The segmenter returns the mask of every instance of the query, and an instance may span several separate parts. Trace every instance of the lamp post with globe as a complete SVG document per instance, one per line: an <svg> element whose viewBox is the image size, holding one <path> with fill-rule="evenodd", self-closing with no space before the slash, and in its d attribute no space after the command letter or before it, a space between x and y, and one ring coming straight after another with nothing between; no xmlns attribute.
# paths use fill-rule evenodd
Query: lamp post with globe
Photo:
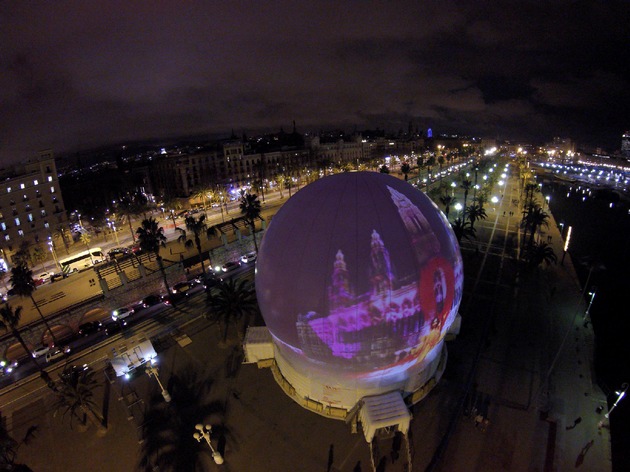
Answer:
<svg viewBox="0 0 630 472"><path fill-rule="evenodd" d="M224 463L224 460L221 454L216 450L214 448L211 443L211 435L212 429L211 425L206 425L198 424L194 426L197 431L193 433L193 438L200 442L203 438L210 448L212 453L212 457L214 461L218 466Z"/></svg>
<svg viewBox="0 0 630 472"><path fill-rule="evenodd" d="M618 396L615 402L609 411L605 414L605 418L609 418L609 417L612 412L617 406L621 400L625 395L628 389L629 385L628 383L623 383L621 387L621 390L614 392Z"/></svg>

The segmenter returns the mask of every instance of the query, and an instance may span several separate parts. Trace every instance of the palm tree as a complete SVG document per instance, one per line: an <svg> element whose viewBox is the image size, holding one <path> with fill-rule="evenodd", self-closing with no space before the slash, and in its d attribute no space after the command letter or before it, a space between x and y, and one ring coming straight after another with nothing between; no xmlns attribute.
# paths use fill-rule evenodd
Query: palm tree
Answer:
<svg viewBox="0 0 630 472"><path fill-rule="evenodd" d="M379 170L380 173L389 174L390 172L390 171L387 165L382 165Z"/></svg>
<svg viewBox="0 0 630 472"><path fill-rule="evenodd" d="M140 453L139 470L146 472L152 472L156 470L183 471L192 471L201 470L203 466L202 457L211 453L206 444L200 444L191 437L197 423L206 424L218 415L220 424L212 424L213 438L225 437L229 433L221 421L225 411L224 405L219 401L208 401L214 381L206 376L201 376L189 366L182 370L182 375L173 375L169 381L170 402L164 402L162 396L156 392L150 399L143 419L142 432L142 444Z"/></svg>
<svg viewBox="0 0 630 472"><path fill-rule="evenodd" d="M224 325L223 342L227 340L228 329L230 324L245 317L245 327L247 326L249 315L256 313L257 309L257 304L255 292L250 282L246 280L239 280L238 282L233 279L229 279L217 285L217 293L209 292L208 297L209 312L212 319Z"/></svg>
<svg viewBox="0 0 630 472"><path fill-rule="evenodd" d="M283 195L282 190L284 188L284 184L286 180L285 176L282 174L276 174L274 178L275 182L277 185L280 195L280 199L283 199Z"/></svg>
<svg viewBox="0 0 630 472"><path fill-rule="evenodd" d="M132 218L142 214L146 214L148 207L148 201L145 195L139 192L132 195L129 194L122 198L118 204L118 212L126 216L128 224L134 244L136 240L136 235L133 230L132 222Z"/></svg>
<svg viewBox="0 0 630 472"><path fill-rule="evenodd" d="M34 279L33 281L32 271L24 264L22 263L11 268L11 275L10 282L15 293L16 294L22 297L30 297L30 298L40 317L44 323L52 338L54 343L56 344L56 340L52 331L33 296L36 286Z"/></svg>
<svg viewBox="0 0 630 472"><path fill-rule="evenodd" d="M163 228L158 226L158 224L156 220L152 218L142 220L141 226L136 231L141 249L150 254L155 254L158 265L162 274L165 287L168 295L170 291L162 258L160 255L160 248L166 246L166 239Z"/></svg>
<svg viewBox="0 0 630 472"><path fill-rule="evenodd" d="M470 240L475 238L476 230L471 224L469 220L464 220L461 218L457 218L450 224L455 234L458 243L461 243L462 237Z"/></svg>
<svg viewBox="0 0 630 472"><path fill-rule="evenodd" d="M11 472L34 472L29 467L24 464L16 463L18 451L21 445L28 445L31 440L33 439L38 428L34 426L29 427L23 439L19 442L9 435L4 422L0 422L0 470Z"/></svg>
<svg viewBox="0 0 630 472"><path fill-rule="evenodd" d="M197 248L201 265L202 273L205 274L205 272L201 242L201 235L205 233L208 240L209 239L217 234L216 226L207 227L205 215L201 215L198 219L193 216L189 216L185 218L185 225L187 230L193 233L194 240L187 239L186 230L179 228L175 228L181 233L177 240L184 243L185 247L192 247L193 245ZM211 259L208 263L212 264Z"/></svg>
<svg viewBox="0 0 630 472"><path fill-rule="evenodd" d="M100 383L94 378L95 371L88 369L75 370L72 366L68 366L60 376L60 381L58 384L58 397L54 408L58 410L63 410L63 415L69 414L71 427L74 419L77 419L83 426L88 421L96 427L99 434L105 434L107 430L102 418L95 412L99 409L94 399L94 391L100 387Z"/></svg>
<svg viewBox="0 0 630 472"><path fill-rule="evenodd" d="M255 232L255 221L260 218L261 210L261 204L256 194L246 193L245 191L241 191L240 205L239 205L242 215L250 226L256 253L258 252L258 249Z"/></svg>
<svg viewBox="0 0 630 472"><path fill-rule="evenodd" d="M404 162L401 166L401 171L404 175L404 177L405 181L408 181L408 175L411 169L411 167L408 162Z"/></svg>
<svg viewBox="0 0 630 472"><path fill-rule="evenodd" d="M557 257L551 246L544 242L535 243L528 252L527 258L529 266L534 268L539 267L542 263L546 266L557 263Z"/></svg>
<svg viewBox="0 0 630 472"><path fill-rule="evenodd" d="M61 239L62 242L65 248L67 254L69 254L68 232L68 230L62 226L60 225L55 229L53 233L53 237L56 239Z"/></svg>
<svg viewBox="0 0 630 472"><path fill-rule="evenodd" d="M456 199L453 196L446 194L440 197L440 201L445 207L445 214L448 220L450 209L450 207L455 204Z"/></svg>
<svg viewBox="0 0 630 472"><path fill-rule="evenodd" d="M91 236L85 231L81 232L80 241L86 246L89 253L92 264L93 266L94 262L90 249Z"/></svg>
<svg viewBox="0 0 630 472"><path fill-rule="evenodd" d="M530 251L533 246L534 242L534 237L537 230L542 227L548 227L548 222L549 216L539 205L535 204L528 209L525 213L523 221L526 227L526 232L528 228L530 232L528 246L528 251Z"/></svg>
<svg viewBox="0 0 630 472"><path fill-rule="evenodd" d="M465 221L466 217L467 205L467 200L469 191L473 188L473 182L467 179L466 179L461 183L460 188L464 189L464 203L463 218Z"/></svg>
<svg viewBox="0 0 630 472"><path fill-rule="evenodd" d="M482 206L473 204L468 207L467 211L468 219L471 223L471 227L474 228L475 221L480 220L485 220L487 217L486 211Z"/></svg>
<svg viewBox="0 0 630 472"><path fill-rule="evenodd" d="M21 306L16 307L14 311L7 301L4 306L0 308L0 329L11 332L11 333L21 345L28 357L34 364L39 371L41 377L50 389L54 391L57 390L54 383L48 374L31 355L31 352L21 335L18 329L21 320L22 308Z"/></svg>

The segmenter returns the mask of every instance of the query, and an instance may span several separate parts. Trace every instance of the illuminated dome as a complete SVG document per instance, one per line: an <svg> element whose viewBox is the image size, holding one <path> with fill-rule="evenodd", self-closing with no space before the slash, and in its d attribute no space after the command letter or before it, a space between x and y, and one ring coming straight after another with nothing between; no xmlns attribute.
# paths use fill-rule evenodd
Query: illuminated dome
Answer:
<svg viewBox="0 0 630 472"><path fill-rule="evenodd" d="M274 345L276 362L284 378L301 397L349 409L362 397L398 389L407 395L424 387L444 365L443 340L457 313L463 286L462 261L457 241L444 215L428 197L407 183L385 174L370 172L350 172L325 177L305 187L287 201L274 217L261 243L256 270L256 287L259 304Z"/></svg>

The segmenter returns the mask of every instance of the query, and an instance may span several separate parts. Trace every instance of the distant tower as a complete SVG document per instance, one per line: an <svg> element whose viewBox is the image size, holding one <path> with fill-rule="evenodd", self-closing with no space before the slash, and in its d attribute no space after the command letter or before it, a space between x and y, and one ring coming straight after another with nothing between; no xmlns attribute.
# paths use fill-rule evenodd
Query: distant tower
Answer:
<svg viewBox="0 0 630 472"><path fill-rule="evenodd" d="M621 149L622 155L628 159L630 159L630 131L626 131L622 136Z"/></svg>
<svg viewBox="0 0 630 472"><path fill-rule="evenodd" d="M433 137L432 134L432 130L433 129L429 128L427 130L427 138L431 138Z"/></svg>
<svg viewBox="0 0 630 472"><path fill-rule="evenodd" d="M353 302L353 295L350 290L349 280L349 276L344 256L341 250L338 250L334 264L332 279L332 285L329 289L329 294L330 310L334 310L341 307L347 306L349 302Z"/></svg>

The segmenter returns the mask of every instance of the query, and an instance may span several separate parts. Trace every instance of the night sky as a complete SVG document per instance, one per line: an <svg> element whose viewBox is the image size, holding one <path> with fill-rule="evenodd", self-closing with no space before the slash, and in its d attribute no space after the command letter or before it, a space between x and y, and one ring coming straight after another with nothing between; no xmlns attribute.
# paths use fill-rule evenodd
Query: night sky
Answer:
<svg viewBox="0 0 630 472"><path fill-rule="evenodd" d="M37 1L0 3L0 165L33 157L38 149L52 148L57 154L133 140L195 134L290 129L294 119L300 132L340 127L348 130L379 127L391 131L406 130L410 120L422 130L431 127L435 133L452 132L503 139L543 142L556 135L612 151L620 147L620 135L630 127L630 1L382 1L261 1L231 2L91 2Z"/></svg>

